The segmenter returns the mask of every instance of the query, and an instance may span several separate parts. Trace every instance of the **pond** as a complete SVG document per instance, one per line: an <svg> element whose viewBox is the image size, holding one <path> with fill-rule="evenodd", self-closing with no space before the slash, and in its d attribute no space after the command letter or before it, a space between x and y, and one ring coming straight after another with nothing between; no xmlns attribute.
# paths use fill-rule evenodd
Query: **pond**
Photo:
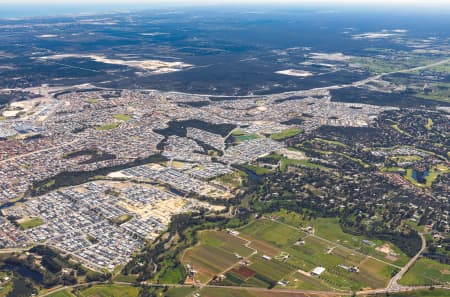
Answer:
<svg viewBox="0 0 450 297"><path fill-rule="evenodd" d="M422 171L418 171L414 169L413 168L412 175L413 179L417 181L419 183L425 184L426 182L426 178L429 174L429 172L428 170Z"/></svg>

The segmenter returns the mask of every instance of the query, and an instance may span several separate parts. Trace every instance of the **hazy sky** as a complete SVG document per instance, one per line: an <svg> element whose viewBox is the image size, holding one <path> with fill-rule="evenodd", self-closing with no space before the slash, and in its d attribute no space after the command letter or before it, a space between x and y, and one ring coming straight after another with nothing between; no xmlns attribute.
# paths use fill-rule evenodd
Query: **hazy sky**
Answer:
<svg viewBox="0 0 450 297"><path fill-rule="evenodd" d="M109 11L125 11L158 8L173 8L179 6L186 7L207 5L205 6L220 5L242 6L249 5L253 6L262 5L272 5L278 7L283 7L283 5L294 5L298 6L307 5L319 7L326 9L345 9L345 7L352 9L364 9L368 6L370 10L383 10L388 9L394 12L409 12L414 11L422 13L442 13L446 15L450 13L450 0L0 0L0 19L7 18L56 15L65 14L92 13L99 13Z"/></svg>
<svg viewBox="0 0 450 297"><path fill-rule="evenodd" d="M12 5L21 3L38 4L56 4L60 5L65 4L80 4L84 3L93 5L102 4L124 4L128 3L137 4L214 4L263 4L270 3L279 4L283 3L290 4L301 4L305 3L312 4L323 4L327 3L336 4L349 4L347 3L362 5L366 4L373 5L400 5L398 4L421 6L450 6L450 0L127 0L49 0L0 0L0 4L7 4Z"/></svg>

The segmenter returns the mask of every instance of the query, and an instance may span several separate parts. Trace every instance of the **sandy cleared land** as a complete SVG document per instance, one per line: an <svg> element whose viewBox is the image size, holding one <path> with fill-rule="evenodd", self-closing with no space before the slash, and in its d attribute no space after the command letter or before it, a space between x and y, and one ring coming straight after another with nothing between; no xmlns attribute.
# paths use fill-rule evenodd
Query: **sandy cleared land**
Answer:
<svg viewBox="0 0 450 297"><path fill-rule="evenodd" d="M110 59L104 56L100 55L60 54L62 55L55 55L43 57L39 59L48 60L60 60L68 58L87 58L92 60L96 62L115 65L119 65L142 69L158 74L169 73L184 70L193 67L194 65L189 64L181 62L169 62L158 60L132 60Z"/></svg>
<svg viewBox="0 0 450 297"><path fill-rule="evenodd" d="M347 56L342 53L311 53L310 56L311 59L322 60L336 61L343 62L348 60L352 57L348 56Z"/></svg>
<svg viewBox="0 0 450 297"><path fill-rule="evenodd" d="M396 29L394 30L382 30L378 32L371 32L353 35L353 39L379 39L393 37L398 36L400 35L408 32L408 30L400 29Z"/></svg>
<svg viewBox="0 0 450 297"><path fill-rule="evenodd" d="M126 178L128 177L121 172L119 171L115 171L117 172L112 172L107 175L108 177L115 178Z"/></svg>
<svg viewBox="0 0 450 297"><path fill-rule="evenodd" d="M376 250L386 254L388 254L392 252L393 252L393 251L389 244L385 244L380 247L377 247Z"/></svg>
<svg viewBox="0 0 450 297"><path fill-rule="evenodd" d="M2 115L5 117L15 117L22 113L21 119L27 119L37 114L44 109L49 106L55 103L54 99L43 97L36 98L22 101L19 101L10 103L6 110L3 111ZM46 116L42 116L34 118L37 120L42 120L46 118Z"/></svg>
<svg viewBox="0 0 450 297"><path fill-rule="evenodd" d="M286 149L283 149L279 150L279 153L286 157L290 159L299 160L303 160L308 159L304 153L299 151L293 151Z"/></svg>
<svg viewBox="0 0 450 297"><path fill-rule="evenodd" d="M284 75L300 77L306 77L314 75L311 72L302 70L290 69L286 69L288 70L276 71L275 73Z"/></svg>
<svg viewBox="0 0 450 297"><path fill-rule="evenodd" d="M50 34L42 34L44 35L39 35L36 37L41 38L54 38L58 37L58 35Z"/></svg>
<svg viewBox="0 0 450 297"><path fill-rule="evenodd" d="M332 68L334 68L336 65L324 63L316 63L308 61L300 63L301 65L312 66L314 65L317 66Z"/></svg>

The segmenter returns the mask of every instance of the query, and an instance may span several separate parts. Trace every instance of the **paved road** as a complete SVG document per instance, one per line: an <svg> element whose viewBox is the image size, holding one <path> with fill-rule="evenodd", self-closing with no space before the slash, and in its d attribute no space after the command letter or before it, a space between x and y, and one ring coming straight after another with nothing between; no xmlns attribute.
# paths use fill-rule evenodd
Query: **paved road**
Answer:
<svg viewBox="0 0 450 297"><path fill-rule="evenodd" d="M360 296L360 295L364 296L369 295L377 295L388 294L406 292L411 292L419 290L426 290L430 289L430 286L413 286L409 287L405 286L396 290L380 289L363 291L357 292L356 295ZM437 285L438 286L433 286L434 289L442 289L449 290L450 292L450 288L449 286Z"/></svg>
<svg viewBox="0 0 450 297"><path fill-rule="evenodd" d="M420 256L425 249L426 247L426 241L424 237L420 232L419 235L422 241L421 248L417 254L397 273L390 281L387 287L386 286L386 290L396 290L404 288L404 286L398 284L398 282L404 275L414 264Z"/></svg>
<svg viewBox="0 0 450 297"><path fill-rule="evenodd" d="M156 287L183 288L192 288L194 287L198 289L205 288L226 288L238 290L244 290L252 292L268 292L290 294L303 294L307 295L330 296L334 296L351 295L353 292L344 292L346 291L338 292L305 290L285 289L271 289L251 287L223 286L205 285L201 287L197 286L178 284L157 284L149 282L142 282L139 284ZM413 287L403 287L396 290L392 290L382 289L362 291L356 293L356 295L360 296L392 293L407 292L429 289L431 287L425 286L417 286ZM57 292L82 286L91 285L109 284L122 285L134 285L134 283L124 282L93 282L89 283L61 287L46 293L38 295L42 297L50 295ZM437 289L445 289L450 291L450 286L433 286Z"/></svg>
<svg viewBox="0 0 450 297"><path fill-rule="evenodd" d="M76 139L69 142L67 142L56 146L44 148L44 149L34 151L22 154L6 159L1 160L0 163L0 164L12 161L27 156L43 152L49 151L62 147L74 144L80 140Z"/></svg>
<svg viewBox="0 0 450 297"><path fill-rule="evenodd" d="M23 252L27 251L32 247L28 247L24 248L14 248L2 249L0 250L0 254L9 254L17 252Z"/></svg>

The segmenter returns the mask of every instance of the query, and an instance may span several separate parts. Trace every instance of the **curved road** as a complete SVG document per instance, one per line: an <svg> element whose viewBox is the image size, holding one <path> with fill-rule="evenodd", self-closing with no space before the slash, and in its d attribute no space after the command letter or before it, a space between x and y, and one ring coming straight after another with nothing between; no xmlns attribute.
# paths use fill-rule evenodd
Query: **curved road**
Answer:
<svg viewBox="0 0 450 297"><path fill-rule="evenodd" d="M396 274L390 281L387 287L386 286L386 290L396 290L404 288L404 286L398 284L398 282L404 275L414 264L420 256L425 249L426 247L426 241L423 235L424 234L419 233L422 243L421 248L417 254Z"/></svg>

